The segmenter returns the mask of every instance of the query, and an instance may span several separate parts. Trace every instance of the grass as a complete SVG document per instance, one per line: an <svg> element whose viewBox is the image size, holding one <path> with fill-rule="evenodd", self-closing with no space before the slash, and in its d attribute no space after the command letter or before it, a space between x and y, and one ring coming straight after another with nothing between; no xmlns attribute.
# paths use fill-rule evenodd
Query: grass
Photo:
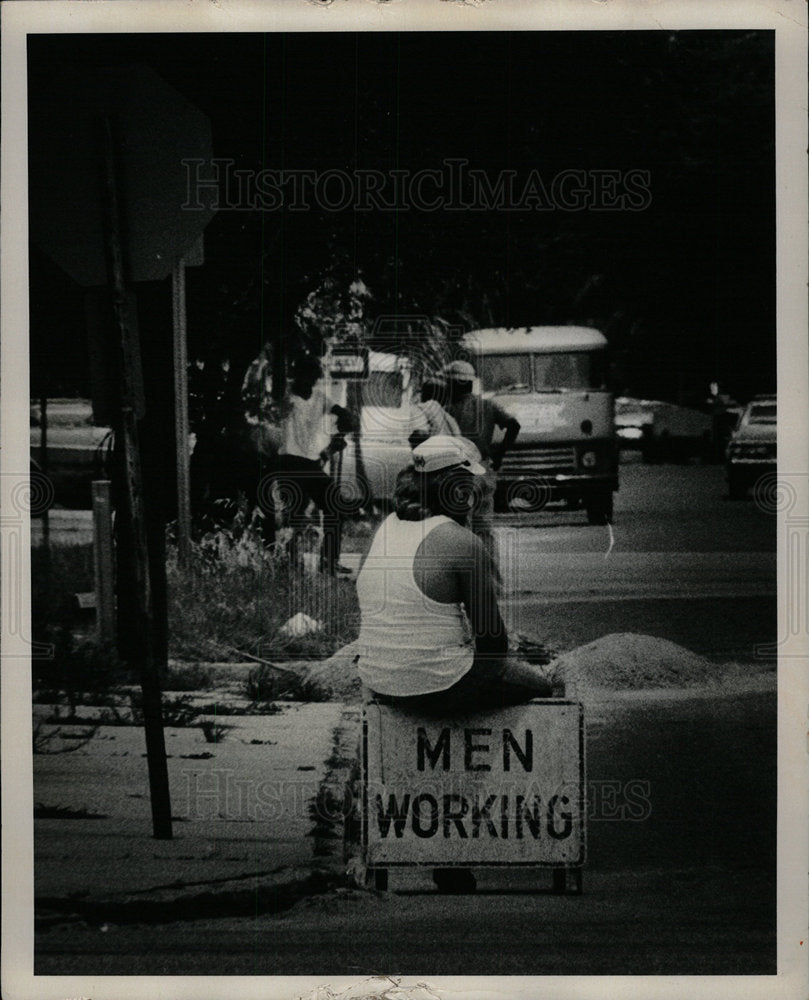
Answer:
<svg viewBox="0 0 809 1000"><path fill-rule="evenodd" d="M350 581L309 573L291 566L284 552L264 549L258 539L246 531L236 540L223 531L209 536L194 546L189 566L181 568L172 554L168 563L170 642L170 655L177 660L240 660L246 655L273 660L323 658L358 636L359 613L354 585ZM320 631L299 638L280 634L283 625L300 611L323 624Z"/></svg>

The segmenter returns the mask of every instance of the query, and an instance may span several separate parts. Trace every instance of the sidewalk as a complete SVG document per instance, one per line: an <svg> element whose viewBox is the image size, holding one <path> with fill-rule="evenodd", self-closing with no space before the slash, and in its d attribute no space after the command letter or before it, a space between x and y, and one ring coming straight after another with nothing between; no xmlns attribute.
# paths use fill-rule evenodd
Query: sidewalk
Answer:
<svg viewBox="0 0 809 1000"><path fill-rule="evenodd" d="M35 893L37 914L120 914L130 909L130 919L181 916L186 910L195 915L225 903L263 909L284 908L286 897L343 875L341 827L328 822L329 779L340 786L346 755L355 744L360 709L335 703L285 704L272 716L222 716L220 724L232 727L217 744L207 743L200 728L165 729L174 832L173 840L153 839L143 730L127 726L102 726L85 746L72 752L39 754L34 756L34 801L38 809L35 825ZM80 731L82 726L63 726L62 734ZM59 747L60 734L48 746Z"/></svg>

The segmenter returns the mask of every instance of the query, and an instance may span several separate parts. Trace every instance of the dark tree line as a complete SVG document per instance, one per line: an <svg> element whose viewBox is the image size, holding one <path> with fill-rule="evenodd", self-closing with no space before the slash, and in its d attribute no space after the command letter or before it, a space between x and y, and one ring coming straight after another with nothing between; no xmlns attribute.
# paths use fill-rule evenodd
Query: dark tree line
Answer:
<svg viewBox="0 0 809 1000"><path fill-rule="evenodd" d="M231 158L242 170L432 170L448 159L462 159L495 182L508 169L522 181L534 170L548 183L564 169L647 172L649 200L641 211L467 210L330 211L311 203L307 210L221 211L207 229L205 266L188 272L190 352L217 364L224 356L241 372L265 345L279 353L296 347L295 311L327 274L344 287L360 272L374 295L369 307L374 316L428 316L459 327L587 322L604 329L612 344L619 390L689 402L718 377L740 398L775 386L775 346L773 36L767 32L660 32L330 35L134 36L38 40L31 50L32 74L46 73L55 58L146 62L211 116L216 156ZM32 259L32 379L67 394L86 382L81 294L34 252ZM48 364L62 345L70 345L67 364Z"/></svg>

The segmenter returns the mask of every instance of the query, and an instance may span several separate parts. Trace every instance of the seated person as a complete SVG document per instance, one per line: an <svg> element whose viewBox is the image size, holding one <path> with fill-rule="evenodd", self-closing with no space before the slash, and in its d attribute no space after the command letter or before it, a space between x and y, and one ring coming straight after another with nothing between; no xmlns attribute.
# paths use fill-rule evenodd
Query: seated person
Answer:
<svg viewBox="0 0 809 1000"><path fill-rule="evenodd" d="M356 580L361 620L359 638L353 646L359 673L365 687L376 700L441 714L520 703L551 693L551 686L539 669L509 656L508 640L497 602L497 569L483 544L465 524L481 493L477 487L486 469L472 458L463 439L435 435L413 449L413 466L400 473L395 494L395 511L379 527Z"/></svg>

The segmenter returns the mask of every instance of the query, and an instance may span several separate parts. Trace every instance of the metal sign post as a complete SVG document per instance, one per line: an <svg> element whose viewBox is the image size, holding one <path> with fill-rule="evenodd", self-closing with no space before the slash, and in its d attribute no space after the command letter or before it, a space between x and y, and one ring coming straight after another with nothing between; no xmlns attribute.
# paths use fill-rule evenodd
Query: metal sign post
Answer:
<svg viewBox="0 0 809 1000"><path fill-rule="evenodd" d="M187 565L190 554L190 496L187 355L185 260L181 258L174 266L172 273L173 345L174 361L174 396L177 497L178 551L180 566Z"/></svg>
<svg viewBox="0 0 809 1000"><path fill-rule="evenodd" d="M122 488L129 547L132 554L133 595L136 603L135 613L144 641L138 656L143 697L143 710L154 836L158 839L172 839L171 810L159 678L154 652L154 631L151 588L137 421L137 383L135 360L138 356L137 341L125 287L117 174L112 128L108 118L103 123L104 204L106 220L106 243L109 279L112 286L116 332L120 355L120 410L117 420L124 465Z"/></svg>

